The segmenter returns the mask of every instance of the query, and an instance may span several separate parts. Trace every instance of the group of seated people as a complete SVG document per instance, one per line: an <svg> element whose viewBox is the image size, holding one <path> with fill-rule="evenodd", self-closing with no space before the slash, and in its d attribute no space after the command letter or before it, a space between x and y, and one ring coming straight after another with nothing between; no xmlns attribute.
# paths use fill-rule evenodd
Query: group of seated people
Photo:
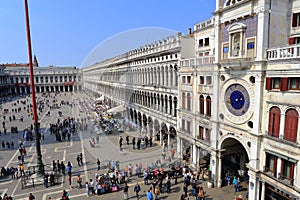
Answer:
<svg viewBox="0 0 300 200"><path fill-rule="evenodd" d="M119 183L114 174L112 173L107 173L109 174L104 174L98 175L97 173L96 178L96 187L94 188L92 188L92 193L99 195L107 193L119 191Z"/></svg>

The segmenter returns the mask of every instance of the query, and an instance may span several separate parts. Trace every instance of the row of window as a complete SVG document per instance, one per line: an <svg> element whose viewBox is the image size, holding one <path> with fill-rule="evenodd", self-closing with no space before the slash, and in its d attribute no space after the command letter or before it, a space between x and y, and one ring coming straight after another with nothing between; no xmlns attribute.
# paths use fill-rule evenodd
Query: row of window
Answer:
<svg viewBox="0 0 300 200"><path fill-rule="evenodd" d="M266 90L279 90L283 91L290 90L300 90L300 77L267 77L266 80Z"/></svg>
<svg viewBox="0 0 300 200"><path fill-rule="evenodd" d="M199 100L199 114L209 116L210 118L211 114L211 98L212 97L208 96L206 98L202 95L200 95ZM187 93L187 94L183 92L182 95L182 108L183 110L192 111L192 98L191 93Z"/></svg>
<svg viewBox="0 0 300 200"><path fill-rule="evenodd" d="M29 83L29 77L19 77L21 78L16 77L14 80L14 78L10 78L11 83ZM64 76L60 76L59 78L60 82L66 81L76 81L76 77L75 75L72 79L72 76L69 76L69 80L67 76L66 75L63 80L63 77ZM39 82L43 83L44 81L44 77L35 77L35 83L39 83ZM50 78L50 82L53 82L54 77L47 78L49 77L45 77L45 82L48 83ZM55 82L58 82L58 77L55 77ZM79 77L78 77L79 79L81 78ZM73 79L75 80L72 80Z"/></svg>
<svg viewBox="0 0 300 200"><path fill-rule="evenodd" d="M267 171L273 172L276 177L277 177L277 173L279 173L279 177L277 178L292 180L294 180L294 173L295 163L291 162L287 160L276 156L269 153L266 153L266 165L264 171L269 172ZM280 163L278 162L280 161ZM279 166L278 164L279 163Z"/></svg>
<svg viewBox="0 0 300 200"><path fill-rule="evenodd" d="M207 38L201 39L199 39L199 47L202 47L209 46L209 42L210 44L209 39L207 36Z"/></svg>
<svg viewBox="0 0 300 200"><path fill-rule="evenodd" d="M284 140L295 142L297 141L298 127L298 120L299 116L298 112L294 109L289 109L285 112L284 117L284 127L284 132L280 134L281 118L281 112L279 108L275 106L270 109L269 114L269 118L268 135L279 138L281 134L282 135Z"/></svg>
<svg viewBox="0 0 300 200"><path fill-rule="evenodd" d="M175 59L173 58L177 59L178 55L176 54L171 54L169 55L163 55L159 57L153 57L145 59L132 62L133 65L135 65L149 63L159 61L163 61L164 59L168 60L169 59Z"/></svg>
<svg viewBox="0 0 300 200"><path fill-rule="evenodd" d="M212 85L212 76L199 76L199 84L202 85ZM182 84L192 84L192 77L190 76L182 76Z"/></svg>

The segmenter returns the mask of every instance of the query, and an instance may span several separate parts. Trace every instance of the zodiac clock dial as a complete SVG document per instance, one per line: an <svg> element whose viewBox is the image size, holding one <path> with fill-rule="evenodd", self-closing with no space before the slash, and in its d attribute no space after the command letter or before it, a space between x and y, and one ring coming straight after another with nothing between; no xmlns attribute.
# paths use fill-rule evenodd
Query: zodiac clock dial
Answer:
<svg viewBox="0 0 300 200"><path fill-rule="evenodd" d="M226 90L224 98L225 98L225 104L230 113L236 116L241 116L243 115L248 111L250 103L250 98L248 92L245 88L245 87L239 84L231 84Z"/></svg>

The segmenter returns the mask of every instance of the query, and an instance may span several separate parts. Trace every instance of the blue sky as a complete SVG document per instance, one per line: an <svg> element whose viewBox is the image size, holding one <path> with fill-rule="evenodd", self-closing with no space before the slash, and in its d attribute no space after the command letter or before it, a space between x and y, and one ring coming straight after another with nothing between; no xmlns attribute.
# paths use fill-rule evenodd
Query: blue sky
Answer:
<svg viewBox="0 0 300 200"><path fill-rule="evenodd" d="M148 42L152 42L177 32L187 33L188 27L193 27L194 24L210 18L215 8L215 0L206 1L202 0L190 1L154 0L128 0L128 1L116 0L28 0L30 17L32 48L32 52L37 56L40 66L45 67L50 65L61 66L74 66L79 67L83 65L92 51L102 46L102 50L98 54L100 60L108 56L113 56L114 53L118 54ZM0 63L23 63L28 62L27 47L25 24L24 4L24 0L0 0ZM110 42L116 39L123 38L124 42L120 45L110 45ZM134 37L129 37L127 34L135 33ZM97 60L97 55L93 59ZM152 28L153 32L148 29Z"/></svg>

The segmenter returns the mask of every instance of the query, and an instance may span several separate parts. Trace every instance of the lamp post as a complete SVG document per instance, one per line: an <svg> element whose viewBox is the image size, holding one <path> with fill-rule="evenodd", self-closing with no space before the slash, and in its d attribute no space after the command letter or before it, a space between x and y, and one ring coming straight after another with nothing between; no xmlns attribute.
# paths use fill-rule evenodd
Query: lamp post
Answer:
<svg viewBox="0 0 300 200"><path fill-rule="evenodd" d="M25 4L25 12L26 28L28 47L29 69L30 67L30 79L32 94L32 108L34 120L34 131L36 139L35 144L36 142L36 150L37 156L36 154L37 160L37 167L38 167L37 171L37 175L39 176L43 176L44 174L44 166L42 160L41 148L40 143L40 137L41 137L39 133L39 125L36 106L35 92L34 79L33 68L32 57L31 44L30 29L29 20L28 5L27 0L24 0Z"/></svg>

